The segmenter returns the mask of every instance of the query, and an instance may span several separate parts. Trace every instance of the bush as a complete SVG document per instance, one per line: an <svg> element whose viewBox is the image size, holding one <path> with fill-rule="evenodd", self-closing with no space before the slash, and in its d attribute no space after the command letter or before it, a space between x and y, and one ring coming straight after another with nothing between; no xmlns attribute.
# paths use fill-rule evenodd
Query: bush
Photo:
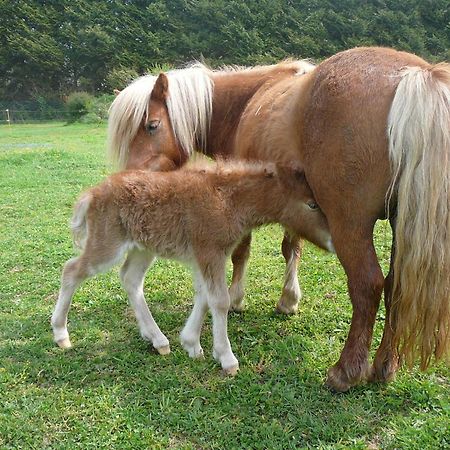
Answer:
<svg viewBox="0 0 450 450"><path fill-rule="evenodd" d="M77 120L82 123L101 123L107 120L109 108L111 104L115 97L114 95L104 95L93 98L93 100L89 107L88 113Z"/></svg>
<svg viewBox="0 0 450 450"><path fill-rule="evenodd" d="M167 63L159 64L156 63L147 68L146 73L151 74L157 76L162 72L167 72L173 69L174 67L170 64Z"/></svg>
<svg viewBox="0 0 450 450"><path fill-rule="evenodd" d="M132 68L119 67L114 69L108 74L106 78L105 83L111 93L116 89L122 90L124 88L134 80L138 77L138 73Z"/></svg>
<svg viewBox="0 0 450 450"><path fill-rule="evenodd" d="M68 96L66 102L66 106L68 114L68 123L73 123L80 119L84 116L89 113L91 107L93 102L93 97L86 92L74 92Z"/></svg>

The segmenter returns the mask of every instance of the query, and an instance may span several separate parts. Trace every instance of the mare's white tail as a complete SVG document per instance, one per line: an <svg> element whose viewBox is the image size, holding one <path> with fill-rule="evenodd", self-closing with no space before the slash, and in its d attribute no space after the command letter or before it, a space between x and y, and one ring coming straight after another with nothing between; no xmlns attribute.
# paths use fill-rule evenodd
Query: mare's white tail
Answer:
<svg viewBox="0 0 450 450"><path fill-rule="evenodd" d="M450 341L450 64L439 64L425 68L413 67L405 69L395 94L388 119L389 151L394 175L390 195L397 194L397 207L395 231L395 250L392 307L391 316L394 335L394 345L409 365L419 355L422 370L428 366L433 356L437 359L448 357Z"/></svg>

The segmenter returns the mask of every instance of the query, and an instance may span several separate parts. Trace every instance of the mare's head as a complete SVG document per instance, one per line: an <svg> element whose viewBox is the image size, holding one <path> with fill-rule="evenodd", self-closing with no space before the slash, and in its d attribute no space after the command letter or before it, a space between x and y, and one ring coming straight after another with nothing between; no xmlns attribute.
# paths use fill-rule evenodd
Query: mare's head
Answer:
<svg viewBox="0 0 450 450"><path fill-rule="evenodd" d="M201 137L206 136L211 115L212 103L212 82L206 69L202 66L172 71L155 77L150 75L139 78L118 94L110 109L108 132L108 150L110 158L120 169L172 170L183 165L196 148L202 146Z"/></svg>
<svg viewBox="0 0 450 450"><path fill-rule="evenodd" d="M335 252L327 220L315 199L312 191L307 181L304 171L300 168L296 166L277 165L277 173L283 186L284 199L280 199L284 206L282 220L282 224L292 232L308 240L319 247L328 251Z"/></svg>

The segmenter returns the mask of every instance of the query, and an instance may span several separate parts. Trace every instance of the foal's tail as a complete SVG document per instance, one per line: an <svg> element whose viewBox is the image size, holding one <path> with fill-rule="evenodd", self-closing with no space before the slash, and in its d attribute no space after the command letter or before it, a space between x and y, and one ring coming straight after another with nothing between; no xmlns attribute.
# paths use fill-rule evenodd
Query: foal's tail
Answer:
<svg viewBox="0 0 450 450"><path fill-rule="evenodd" d="M74 246L82 250L84 248L86 241L88 232L87 219L87 212L89 208L92 198L92 194L89 192L85 192L80 198L76 204L74 208L74 213L70 225L72 231Z"/></svg>
<svg viewBox="0 0 450 450"><path fill-rule="evenodd" d="M405 69L395 94L388 119L389 149L394 177L389 195L397 195L397 210L395 230L395 244L394 273L391 318L394 334L394 345L403 359L410 365L416 357L420 355L421 369L426 369L434 355L436 360L448 358L450 343L450 104L450 65L442 63L425 68L414 67Z"/></svg>

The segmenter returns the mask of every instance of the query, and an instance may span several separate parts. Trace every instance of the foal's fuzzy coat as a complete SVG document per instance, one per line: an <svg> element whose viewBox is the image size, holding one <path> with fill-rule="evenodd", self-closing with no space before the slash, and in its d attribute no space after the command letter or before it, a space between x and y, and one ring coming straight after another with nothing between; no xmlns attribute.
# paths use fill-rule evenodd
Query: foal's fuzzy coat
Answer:
<svg viewBox="0 0 450 450"><path fill-rule="evenodd" d="M139 171L128 171L115 174L83 194L75 207L72 225L75 243L84 250L80 256L68 261L63 269L61 290L52 318L54 338L60 347L71 347L67 327L67 315L73 293L83 280L109 268L120 261L124 254L128 255L120 273L122 283L136 315L142 337L150 341L161 354L169 353L169 342L155 322L145 302L143 291L143 283L146 271L156 256L178 259L191 265L194 273L195 299L193 310L181 334L181 342L191 357L201 357L200 334L204 316L209 306L213 317L214 355L226 373L235 373L239 364L232 352L227 334L227 314L230 304L225 277L225 260L242 236L251 229L263 224L277 222L321 247L329 250L333 249L325 217L318 208L302 171L294 168L271 165L234 163L208 165L201 163L174 172L162 173Z"/></svg>

